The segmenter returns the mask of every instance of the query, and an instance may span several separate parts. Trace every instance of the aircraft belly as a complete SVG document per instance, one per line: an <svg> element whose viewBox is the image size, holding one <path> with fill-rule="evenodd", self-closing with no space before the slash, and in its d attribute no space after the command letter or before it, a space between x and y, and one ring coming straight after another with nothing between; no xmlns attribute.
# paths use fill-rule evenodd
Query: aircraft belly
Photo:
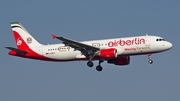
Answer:
<svg viewBox="0 0 180 101"><path fill-rule="evenodd" d="M69 51L71 52L52 52L48 54L46 54L46 57L59 60L69 60L76 59L76 55L80 54L78 53L80 52L75 52Z"/></svg>

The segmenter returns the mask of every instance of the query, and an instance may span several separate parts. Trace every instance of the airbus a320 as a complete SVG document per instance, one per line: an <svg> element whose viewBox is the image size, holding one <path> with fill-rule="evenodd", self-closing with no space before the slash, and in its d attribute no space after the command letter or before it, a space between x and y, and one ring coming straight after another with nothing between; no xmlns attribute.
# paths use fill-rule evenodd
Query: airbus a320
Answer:
<svg viewBox="0 0 180 101"><path fill-rule="evenodd" d="M93 61L98 60L99 62L95 69L98 71L102 71L103 67L102 69L101 63L105 61L110 64L119 65L117 66L122 66L130 64L130 56L137 55L147 55L148 57L148 61L151 65L154 62L151 58L151 54L162 52L163 52L172 48L172 44L164 39L164 38L157 36L153 36L147 35L143 36L139 36L120 38L116 38L99 40L87 41L79 42L60 36L52 35L53 39L58 39L63 42L60 44L43 45L38 42L19 22L12 22L11 25L12 30L15 40L17 47L18 48L10 47L4 47L10 50L9 55L32 59L50 61L63 62L80 60L84 60L88 61L86 66L93 67Z"/></svg>

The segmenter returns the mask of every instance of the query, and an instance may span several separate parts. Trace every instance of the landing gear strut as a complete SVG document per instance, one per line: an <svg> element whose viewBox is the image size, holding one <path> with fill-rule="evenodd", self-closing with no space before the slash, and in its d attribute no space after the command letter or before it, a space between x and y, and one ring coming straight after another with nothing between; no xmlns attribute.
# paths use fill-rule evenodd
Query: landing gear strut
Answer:
<svg viewBox="0 0 180 101"><path fill-rule="evenodd" d="M100 64L104 61L103 60L99 60L99 64L96 68L97 71L102 71L103 68L102 67Z"/></svg>
<svg viewBox="0 0 180 101"><path fill-rule="evenodd" d="M91 54L89 57L89 61L87 62L87 66L92 67L93 67L94 63L93 65L92 59L94 56L94 54ZM97 71L102 71L103 68L102 68L100 64L105 60L99 60L99 63L97 67L96 68Z"/></svg>
<svg viewBox="0 0 180 101"><path fill-rule="evenodd" d="M93 67L93 65L94 65L92 61L93 55L90 55L89 60L87 63L87 64L89 67Z"/></svg>
<svg viewBox="0 0 180 101"><path fill-rule="evenodd" d="M149 52L148 57L149 60L148 61L151 65L153 62L153 60L151 58L151 54Z"/></svg>

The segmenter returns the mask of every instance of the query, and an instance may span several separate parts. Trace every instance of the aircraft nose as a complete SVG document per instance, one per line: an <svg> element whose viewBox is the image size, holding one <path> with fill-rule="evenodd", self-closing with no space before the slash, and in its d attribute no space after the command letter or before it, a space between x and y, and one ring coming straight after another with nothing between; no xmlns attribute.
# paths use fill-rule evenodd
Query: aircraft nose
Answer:
<svg viewBox="0 0 180 101"><path fill-rule="evenodd" d="M173 43L167 42L166 47L169 49L171 49L173 45L171 44Z"/></svg>

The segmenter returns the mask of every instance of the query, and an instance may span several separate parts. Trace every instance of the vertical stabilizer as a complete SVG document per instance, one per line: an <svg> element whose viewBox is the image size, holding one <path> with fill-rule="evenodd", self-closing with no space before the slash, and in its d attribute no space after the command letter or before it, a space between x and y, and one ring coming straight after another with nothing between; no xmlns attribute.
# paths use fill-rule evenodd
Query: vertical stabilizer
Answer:
<svg viewBox="0 0 180 101"><path fill-rule="evenodd" d="M41 44L33 38L33 37L22 25L18 22L12 22L11 24L12 32L13 32L17 47L19 48L17 49L24 49L22 50L26 49L33 48L31 47L41 46Z"/></svg>

